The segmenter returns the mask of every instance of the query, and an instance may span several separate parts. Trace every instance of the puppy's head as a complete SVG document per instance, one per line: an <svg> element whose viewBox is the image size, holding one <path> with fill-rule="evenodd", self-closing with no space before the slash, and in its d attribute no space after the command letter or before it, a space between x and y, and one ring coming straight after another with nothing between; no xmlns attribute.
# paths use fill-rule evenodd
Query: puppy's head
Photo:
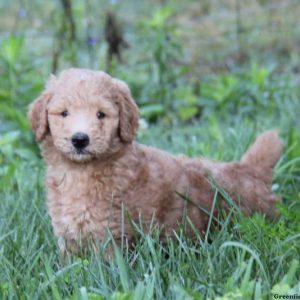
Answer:
<svg viewBox="0 0 300 300"><path fill-rule="evenodd" d="M124 82L113 78L103 72L94 71L82 69L70 69L62 72L58 78L52 76L48 82L44 92L31 104L28 115L37 140L41 143L47 136L51 137L56 148L65 156L70 159L77 162L81 162L99 158L117 151L120 147L133 141L138 127L138 109L131 95L129 88Z"/></svg>

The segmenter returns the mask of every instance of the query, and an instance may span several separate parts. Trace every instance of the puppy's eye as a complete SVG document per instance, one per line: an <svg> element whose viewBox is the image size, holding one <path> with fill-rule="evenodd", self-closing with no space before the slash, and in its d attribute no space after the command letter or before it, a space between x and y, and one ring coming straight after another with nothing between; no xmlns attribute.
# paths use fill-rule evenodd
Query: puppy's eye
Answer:
<svg viewBox="0 0 300 300"><path fill-rule="evenodd" d="M100 111L98 112L97 113L97 117L98 119L102 119L106 116L105 113L104 113Z"/></svg>
<svg viewBox="0 0 300 300"><path fill-rule="evenodd" d="M69 113L66 109L65 111L61 112L61 116L65 118L66 117L70 114Z"/></svg>

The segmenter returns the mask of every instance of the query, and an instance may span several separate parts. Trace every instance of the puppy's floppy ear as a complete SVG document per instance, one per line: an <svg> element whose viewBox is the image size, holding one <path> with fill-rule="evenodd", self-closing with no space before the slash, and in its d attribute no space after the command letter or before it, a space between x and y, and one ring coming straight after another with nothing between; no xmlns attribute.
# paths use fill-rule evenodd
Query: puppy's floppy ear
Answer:
<svg viewBox="0 0 300 300"><path fill-rule="evenodd" d="M51 94L44 92L30 105L28 113L28 117L30 121L32 129L35 135L38 142L41 142L45 137L49 131L47 112L47 105L50 100L52 96Z"/></svg>
<svg viewBox="0 0 300 300"><path fill-rule="evenodd" d="M30 121L32 129L35 135L38 142L41 142L49 132L48 120L47 111L47 106L49 102L53 95L53 93L49 91L49 88L53 82L55 78L56 77L52 75L46 86L46 90L32 103L30 104L28 112L28 117Z"/></svg>
<svg viewBox="0 0 300 300"><path fill-rule="evenodd" d="M116 94L117 99L117 103L119 107L119 134L122 141L126 143L132 142L136 134L138 128L139 114L138 108L131 95L131 93L126 83L122 81L117 79L112 79L115 86L114 90Z"/></svg>

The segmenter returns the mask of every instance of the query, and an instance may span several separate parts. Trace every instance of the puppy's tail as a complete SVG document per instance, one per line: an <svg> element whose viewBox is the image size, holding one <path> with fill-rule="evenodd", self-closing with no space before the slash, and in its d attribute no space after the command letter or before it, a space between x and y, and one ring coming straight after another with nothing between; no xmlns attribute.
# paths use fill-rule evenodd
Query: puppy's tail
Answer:
<svg viewBox="0 0 300 300"><path fill-rule="evenodd" d="M246 165L255 169L257 173L267 184L271 183L272 178L273 174L273 169L280 157L283 149L283 145L276 130L271 130L265 132L258 136L255 142L247 151L242 157L240 161L242 164Z"/></svg>

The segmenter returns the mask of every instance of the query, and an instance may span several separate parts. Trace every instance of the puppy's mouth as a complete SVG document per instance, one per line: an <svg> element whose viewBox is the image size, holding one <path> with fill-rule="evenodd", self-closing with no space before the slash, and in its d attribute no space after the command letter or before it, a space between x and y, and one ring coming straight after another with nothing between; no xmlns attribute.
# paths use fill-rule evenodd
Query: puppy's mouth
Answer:
<svg viewBox="0 0 300 300"><path fill-rule="evenodd" d="M73 150L68 153L69 158L74 161L79 162L87 162L93 159L93 156L91 152L85 149L78 149L74 148Z"/></svg>
<svg viewBox="0 0 300 300"><path fill-rule="evenodd" d="M83 155L91 155L91 153L85 149L75 148L74 152L76 153L74 154Z"/></svg>

